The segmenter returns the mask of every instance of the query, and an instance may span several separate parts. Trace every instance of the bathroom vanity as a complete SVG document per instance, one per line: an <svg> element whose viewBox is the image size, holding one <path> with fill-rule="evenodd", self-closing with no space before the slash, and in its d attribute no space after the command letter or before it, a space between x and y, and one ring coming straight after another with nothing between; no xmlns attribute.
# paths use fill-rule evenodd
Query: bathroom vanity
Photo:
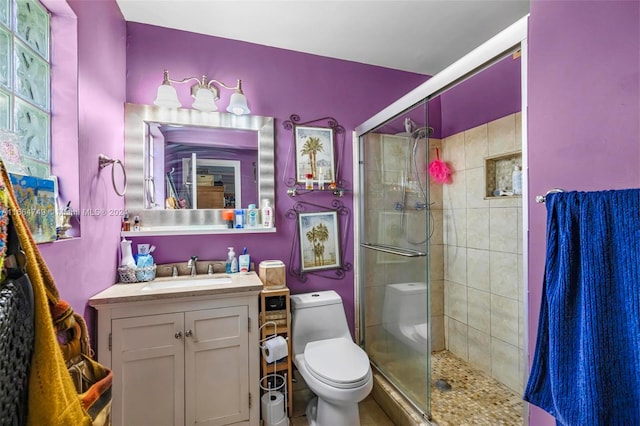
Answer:
<svg viewBox="0 0 640 426"><path fill-rule="evenodd" d="M228 275L223 274L201 275L195 277L157 278L150 282L114 285L89 299L90 306L97 310L97 356L99 361L113 370L112 422L114 426L131 425L245 425L257 426L259 422L259 368L258 297L263 284L255 273Z"/></svg>

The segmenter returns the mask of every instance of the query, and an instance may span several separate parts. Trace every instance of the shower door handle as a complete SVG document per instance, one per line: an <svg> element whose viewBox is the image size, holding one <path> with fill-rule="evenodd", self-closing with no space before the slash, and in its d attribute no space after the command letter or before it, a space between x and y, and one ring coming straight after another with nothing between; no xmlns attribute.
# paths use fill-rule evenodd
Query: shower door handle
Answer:
<svg viewBox="0 0 640 426"><path fill-rule="evenodd" d="M398 247L389 246L377 244L365 243L361 243L361 247L362 247L378 251L397 255L407 257L417 257L426 256L426 253L415 250Z"/></svg>

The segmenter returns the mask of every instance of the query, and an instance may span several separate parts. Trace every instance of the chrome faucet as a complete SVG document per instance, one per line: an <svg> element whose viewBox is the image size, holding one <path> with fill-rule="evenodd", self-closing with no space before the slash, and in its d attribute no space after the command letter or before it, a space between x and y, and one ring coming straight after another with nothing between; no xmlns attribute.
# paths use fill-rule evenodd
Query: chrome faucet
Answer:
<svg viewBox="0 0 640 426"><path fill-rule="evenodd" d="M187 267L190 268L190 275L191 277L195 277L197 274L196 265L198 258L196 255L192 256L191 257L187 264Z"/></svg>

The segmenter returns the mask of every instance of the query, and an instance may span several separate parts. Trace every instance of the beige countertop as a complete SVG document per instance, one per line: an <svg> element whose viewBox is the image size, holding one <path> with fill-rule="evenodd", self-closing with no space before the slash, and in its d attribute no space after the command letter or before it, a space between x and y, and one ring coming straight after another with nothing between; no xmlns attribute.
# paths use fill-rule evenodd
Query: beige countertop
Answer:
<svg viewBox="0 0 640 426"><path fill-rule="evenodd" d="M252 272L231 274L218 273L210 275L199 275L195 277L184 276L178 277L161 277L148 282L130 283L117 283L91 297L88 302L90 306L96 307L102 305L118 303L170 299L178 297L195 297L225 295L233 293L256 292L262 291L263 285L256 273Z"/></svg>

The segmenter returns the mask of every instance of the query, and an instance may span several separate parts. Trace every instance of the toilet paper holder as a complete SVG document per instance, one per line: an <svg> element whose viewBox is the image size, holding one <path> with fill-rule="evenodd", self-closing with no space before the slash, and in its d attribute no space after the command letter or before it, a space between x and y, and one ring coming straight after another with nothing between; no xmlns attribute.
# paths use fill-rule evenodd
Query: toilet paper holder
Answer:
<svg viewBox="0 0 640 426"><path fill-rule="evenodd" d="M264 343L267 341L276 337L278 337L277 326L276 322L272 321L266 321L266 322L262 324L259 328L260 332L264 326L273 325L274 329L274 332L263 339L262 338L259 342L260 350L264 349ZM288 341L289 340L288 336L283 338Z"/></svg>
<svg viewBox="0 0 640 426"><path fill-rule="evenodd" d="M260 389L266 394L273 395L280 393L284 395L286 401L289 391L287 384L287 373L282 374L278 374L276 366L277 362L273 362L273 373L268 373L261 377L259 385ZM260 350L263 351L265 348L265 343L270 340L278 337L277 323L273 321L267 321L258 328L262 334L262 328L271 325L273 326L273 333L268 335L259 341ZM288 409L285 403L284 410L284 417L281 421L285 424L289 424L287 415L286 414ZM277 424L275 423L265 422L265 425ZM289 340L287 336L284 339L288 342ZM280 422L276 422L279 426Z"/></svg>

